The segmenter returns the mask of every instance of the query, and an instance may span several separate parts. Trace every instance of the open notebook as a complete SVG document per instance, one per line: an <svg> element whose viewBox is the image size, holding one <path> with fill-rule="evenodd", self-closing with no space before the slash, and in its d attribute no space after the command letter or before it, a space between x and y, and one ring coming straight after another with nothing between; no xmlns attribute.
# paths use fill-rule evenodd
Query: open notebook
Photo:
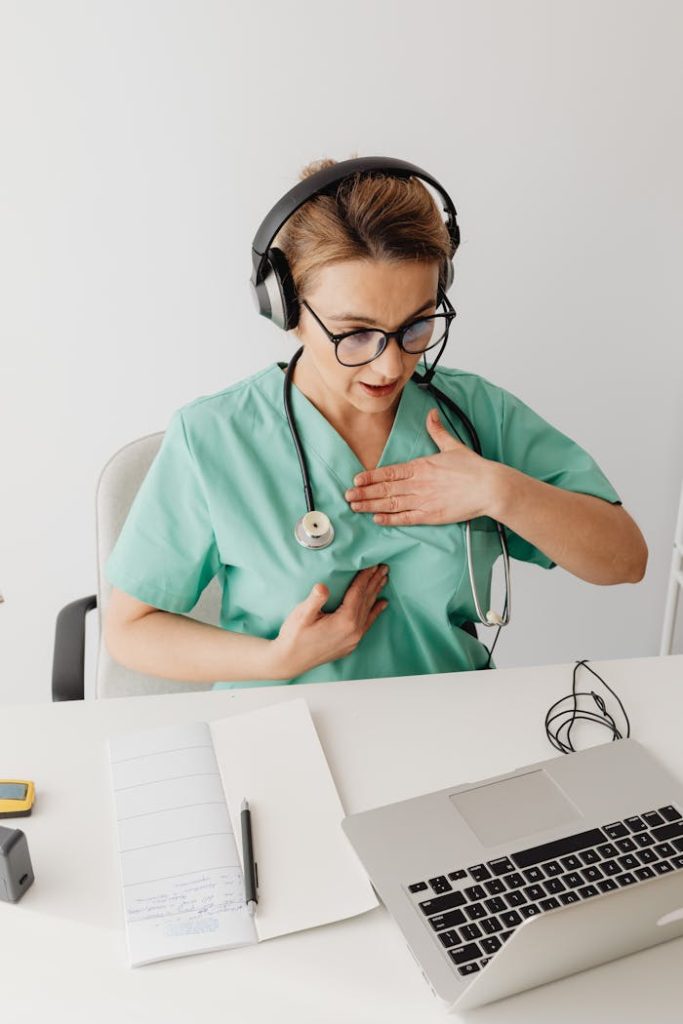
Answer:
<svg viewBox="0 0 683 1024"><path fill-rule="evenodd" d="M134 966L169 958L247 944L357 915L379 905L373 890L340 825L344 812L305 700L299 698L219 720L164 727L111 737L109 743L130 963ZM244 797L251 809L254 855L258 868L258 904L253 918L246 911L239 809Z"/></svg>

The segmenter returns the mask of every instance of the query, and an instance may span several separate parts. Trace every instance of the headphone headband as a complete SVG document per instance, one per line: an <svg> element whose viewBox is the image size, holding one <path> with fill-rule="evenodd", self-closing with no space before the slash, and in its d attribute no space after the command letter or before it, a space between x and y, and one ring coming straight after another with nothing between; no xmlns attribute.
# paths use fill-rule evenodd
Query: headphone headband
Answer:
<svg viewBox="0 0 683 1024"><path fill-rule="evenodd" d="M433 187L440 195L447 218L445 222L451 239L453 250L449 261L446 290L453 279L452 256L459 245L460 235L454 204L446 191L435 178L414 164L398 159L386 157L362 157L338 162L315 173L292 187L275 205L264 218L255 235L252 245L252 274L250 280L251 290L258 312L285 330L292 329L298 321L298 301L290 270L283 252L270 244L284 224L303 204L316 195L333 193L342 180L356 173L384 172L391 176L400 178L417 177Z"/></svg>

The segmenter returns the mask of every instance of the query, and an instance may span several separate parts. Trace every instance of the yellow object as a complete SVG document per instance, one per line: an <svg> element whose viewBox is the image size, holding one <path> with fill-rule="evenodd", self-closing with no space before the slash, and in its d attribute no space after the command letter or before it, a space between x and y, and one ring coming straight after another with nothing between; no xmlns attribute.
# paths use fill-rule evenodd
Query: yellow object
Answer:
<svg viewBox="0 0 683 1024"><path fill-rule="evenodd" d="M35 797L35 787L33 782L29 780L11 779L0 779L0 818L9 817L25 816L30 815Z"/></svg>

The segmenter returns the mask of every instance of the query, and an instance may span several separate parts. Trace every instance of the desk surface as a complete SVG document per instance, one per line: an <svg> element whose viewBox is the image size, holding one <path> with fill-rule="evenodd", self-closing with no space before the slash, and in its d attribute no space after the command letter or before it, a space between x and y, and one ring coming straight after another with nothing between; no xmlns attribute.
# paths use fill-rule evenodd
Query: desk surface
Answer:
<svg viewBox="0 0 683 1024"><path fill-rule="evenodd" d="M38 795L32 817L4 822L26 832L37 881L16 906L0 902L2 1012L10 1021L178 1022L287 1022L325 1024L415 1024L450 1020L424 982L398 930L382 907L353 919L243 948L183 958L134 969L128 968L106 737L158 724L219 718L280 701L306 698L346 812L351 813L446 786L474 781L555 755L542 725L549 705L571 691L572 664L477 672L115 699L106 701L11 707L3 711L0 726L0 774L34 779ZM680 1022L683 990L680 967L683 941L676 940L475 1011L478 1024L567 1022ZM590 663L622 698L631 719L631 735L645 745L672 772L683 780L683 655ZM606 741L608 733L588 724L578 724L572 734L577 747Z"/></svg>

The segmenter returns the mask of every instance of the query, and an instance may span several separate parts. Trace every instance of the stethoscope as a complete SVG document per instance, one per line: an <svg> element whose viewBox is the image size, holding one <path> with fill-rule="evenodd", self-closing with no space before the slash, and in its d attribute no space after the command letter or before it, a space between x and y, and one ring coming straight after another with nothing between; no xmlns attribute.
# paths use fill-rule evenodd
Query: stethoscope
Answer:
<svg viewBox="0 0 683 1024"><path fill-rule="evenodd" d="M329 518L324 512L315 509L313 494L305 457L291 407L291 387L293 370L304 349L303 345L294 355L288 364L279 364L282 368L286 367L284 386L284 402L285 412L300 465L307 511L296 523L294 533L298 544L310 549L323 549L331 544L335 535L333 526ZM506 625L510 619L510 576L509 555L505 533L500 523L494 520L499 536L503 559L505 583L505 602L502 616L492 610L484 613L478 598L473 568L471 537L471 520L466 520L466 548L470 583L476 612L482 624L489 627ZM469 434L474 451L481 456L481 448L476 430L467 416L451 398L443 393L429 380L414 372L411 379L423 389L427 389L432 394L457 437L457 432L441 404L441 400L457 415Z"/></svg>

